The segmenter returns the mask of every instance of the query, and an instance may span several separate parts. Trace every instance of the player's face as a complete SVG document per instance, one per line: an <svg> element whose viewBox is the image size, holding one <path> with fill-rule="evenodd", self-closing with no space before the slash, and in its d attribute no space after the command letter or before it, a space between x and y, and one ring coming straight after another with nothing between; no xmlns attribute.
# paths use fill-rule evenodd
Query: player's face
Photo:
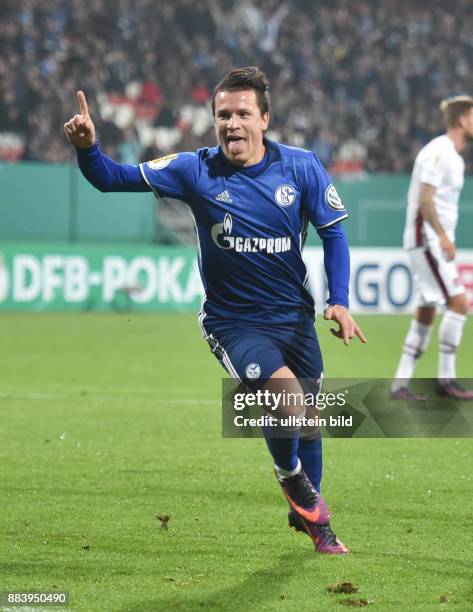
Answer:
<svg viewBox="0 0 473 612"><path fill-rule="evenodd" d="M473 108L471 108L469 112L465 114L462 118L461 124L463 128L466 137L469 141L473 141Z"/></svg>
<svg viewBox="0 0 473 612"><path fill-rule="evenodd" d="M265 151L263 143L263 136L269 122L269 112L262 115L257 100L255 90L244 90L242 91L218 91L215 100L215 124L217 139L227 159L236 166L248 166L256 164L263 158Z"/></svg>

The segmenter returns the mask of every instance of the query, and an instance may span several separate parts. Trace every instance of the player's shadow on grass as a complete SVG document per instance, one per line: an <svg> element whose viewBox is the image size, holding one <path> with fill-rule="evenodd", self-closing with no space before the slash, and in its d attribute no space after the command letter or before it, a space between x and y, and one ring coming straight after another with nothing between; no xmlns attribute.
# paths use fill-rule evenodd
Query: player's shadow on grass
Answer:
<svg viewBox="0 0 473 612"><path fill-rule="evenodd" d="M230 610L234 612L258 609L261 603L267 605L273 600L282 604L284 600L285 585L291 576L299 571L302 563L307 560L308 555L314 555L313 551L306 550L285 553L279 557L271 567L259 569L249 574L237 583L230 586L204 593L191 593L184 587L182 596L177 592L173 594L166 594L152 598L140 600L129 604L119 612L161 612L165 610L180 610L189 612L211 609ZM234 581L239 580L236 575ZM163 580L163 588L166 584Z"/></svg>

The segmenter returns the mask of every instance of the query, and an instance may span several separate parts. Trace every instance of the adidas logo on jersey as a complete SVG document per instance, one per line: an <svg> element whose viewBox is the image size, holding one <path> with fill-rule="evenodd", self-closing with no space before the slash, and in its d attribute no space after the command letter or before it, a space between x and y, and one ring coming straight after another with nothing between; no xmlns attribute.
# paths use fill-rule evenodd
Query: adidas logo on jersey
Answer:
<svg viewBox="0 0 473 612"><path fill-rule="evenodd" d="M232 201L232 199L227 189L223 191L214 198L218 201L226 203L231 203Z"/></svg>

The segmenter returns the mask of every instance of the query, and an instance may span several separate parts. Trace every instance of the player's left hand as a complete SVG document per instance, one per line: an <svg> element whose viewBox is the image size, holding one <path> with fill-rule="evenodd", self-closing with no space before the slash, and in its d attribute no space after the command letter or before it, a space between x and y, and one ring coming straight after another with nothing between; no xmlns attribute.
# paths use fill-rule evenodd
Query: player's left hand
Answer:
<svg viewBox="0 0 473 612"><path fill-rule="evenodd" d="M332 320L338 323L339 329L337 330L333 328L330 329L331 333L338 338L343 339L344 344L348 345L350 340L352 340L356 335L362 343L366 343L367 341L361 329L355 322L348 310L348 309L341 305L331 305L326 308L324 312L324 320Z"/></svg>

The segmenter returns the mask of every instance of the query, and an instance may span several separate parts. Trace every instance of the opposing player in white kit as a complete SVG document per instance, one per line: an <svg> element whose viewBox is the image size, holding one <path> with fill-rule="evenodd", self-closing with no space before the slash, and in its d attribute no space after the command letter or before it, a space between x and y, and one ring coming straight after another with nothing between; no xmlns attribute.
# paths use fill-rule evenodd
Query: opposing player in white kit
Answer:
<svg viewBox="0 0 473 612"><path fill-rule="evenodd" d="M402 354L391 389L391 398L403 400L425 400L426 396L414 393L407 387L418 360L429 344L437 305L446 306L439 330L439 356L437 393L461 400L473 400L473 391L464 390L456 380L456 351L461 341L463 329L468 311L468 303L455 262L455 233L458 217L458 202L464 182L464 161L460 154L473 138L473 98L466 96L459 96L442 101L440 107L443 114L447 130L445 134L433 139L421 149L416 158L409 187L407 214L403 243L408 254L418 296L418 307L405 339Z"/></svg>

